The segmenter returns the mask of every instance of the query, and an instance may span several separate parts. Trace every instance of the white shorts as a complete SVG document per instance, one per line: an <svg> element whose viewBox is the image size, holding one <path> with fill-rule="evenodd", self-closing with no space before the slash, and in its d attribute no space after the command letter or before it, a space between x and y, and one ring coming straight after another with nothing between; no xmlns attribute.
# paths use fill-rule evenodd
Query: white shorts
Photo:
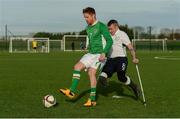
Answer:
<svg viewBox="0 0 180 119"><path fill-rule="evenodd" d="M95 69L99 69L98 68L101 62L99 61L100 55L101 54L92 54L88 53L84 55L80 60L80 62L84 64L86 68L90 68L90 67Z"/></svg>

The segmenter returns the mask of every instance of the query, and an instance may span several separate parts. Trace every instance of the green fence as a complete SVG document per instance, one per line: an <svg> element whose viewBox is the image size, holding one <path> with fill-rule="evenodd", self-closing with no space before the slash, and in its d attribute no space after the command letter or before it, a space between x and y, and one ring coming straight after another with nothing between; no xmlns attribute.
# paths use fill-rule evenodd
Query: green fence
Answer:
<svg viewBox="0 0 180 119"><path fill-rule="evenodd" d="M173 50L180 50L180 40L172 41L174 40L163 40L165 41L157 40L158 41L154 40L148 40L144 41L137 41L133 42L134 44L134 48L135 46L136 50L150 50L154 51L152 50L159 51L164 51L168 50L166 51Z"/></svg>
<svg viewBox="0 0 180 119"><path fill-rule="evenodd" d="M180 50L180 40L172 41L173 40L169 40L166 42L167 46L167 50Z"/></svg>
<svg viewBox="0 0 180 119"><path fill-rule="evenodd" d="M135 46L134 47L138 50L163 50L163 47L162 42L158 42L146 41L136 41Z"/></svg>
<svg viewBox="0 0 180 119"><path fill-rule="evenodd" d="M9 41L7 40L8 41L4 40L0 40L0 51L8 51L9 49Z"/></svg>

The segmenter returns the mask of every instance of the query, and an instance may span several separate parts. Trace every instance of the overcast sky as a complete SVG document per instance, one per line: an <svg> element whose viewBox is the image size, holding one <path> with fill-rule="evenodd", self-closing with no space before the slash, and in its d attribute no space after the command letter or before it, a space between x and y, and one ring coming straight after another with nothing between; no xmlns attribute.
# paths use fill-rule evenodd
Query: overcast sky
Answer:
<svg viewBox="0 0 180 119"><path fill-rule="evenodd" d="M85 28L86 24L83 18L82 13L82 9L88 6L95 7L97 14L97 19L105 23L112 19L117 19L120 24L127 24L131 27L136 26L141 26L146 27L150 25L157 28L165 27L174 28L180 28L180 0L0 0L0 35L4 35L4 28L6 23L9 30L15 34L27 34L31 32L45 31L50 32L58 32L75 31L79 31Z"/></svg>

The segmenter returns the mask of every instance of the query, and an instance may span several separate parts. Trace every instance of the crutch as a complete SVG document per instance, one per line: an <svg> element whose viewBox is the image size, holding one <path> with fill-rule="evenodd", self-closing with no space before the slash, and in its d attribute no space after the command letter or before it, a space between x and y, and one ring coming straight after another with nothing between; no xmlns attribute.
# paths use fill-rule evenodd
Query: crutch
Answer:
<svg viewBox="0 0 180 119"><path fill-rule="evenodd" d="M142 92L143 102L144 106L146 106L146 101L143 88L142 83L141 77L139 71L138 65L136 63L136 69L139 81L140 87Z"/></svg>

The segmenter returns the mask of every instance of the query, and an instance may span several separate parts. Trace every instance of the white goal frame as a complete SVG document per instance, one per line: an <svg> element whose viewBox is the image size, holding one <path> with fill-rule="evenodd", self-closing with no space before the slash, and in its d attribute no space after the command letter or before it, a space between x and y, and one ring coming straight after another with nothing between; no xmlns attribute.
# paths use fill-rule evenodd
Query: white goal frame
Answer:
<svg viewBox="0 0 180 119"><path fill-rule="evenodd" d="M49 38L36 38L22 37L10 37L9 48L9 53L48 53L50 52L49 47ZM34 40L35 39L37 41L46 41L47 42L47 46L45 50L45 52L41 51L43 52L34 52L30 50L30 46L31 48L30 43L30 42ZM23 41L27 41L27 50L21 51L13 51L13 42L14 40L18 40L18 39Z"/></svg>
<svg viewBox="0 0 180 119"><path fill-rule="evenodd" d="M66 47L66 38L68 37L72 37L77 38L78 37L83 38L87 38L87 35L64 35L63 38L63 50L66 51L73 51L71 50L67 50ZM73 50L76 51L84 51L82 50Z"/></svg>
<svg viewBox="0 0 180 119"><path fill-rule="evenodd" d="M162 51L166 51L167 49L167 42L166 44L167 39L150 39L152 40L148 39L132 39L132 43L134 48L136 49L136 42L142 42L140 41L147 42L151 42L155 41L156 42L160 42L158 41L162 42Z"/></svg>

